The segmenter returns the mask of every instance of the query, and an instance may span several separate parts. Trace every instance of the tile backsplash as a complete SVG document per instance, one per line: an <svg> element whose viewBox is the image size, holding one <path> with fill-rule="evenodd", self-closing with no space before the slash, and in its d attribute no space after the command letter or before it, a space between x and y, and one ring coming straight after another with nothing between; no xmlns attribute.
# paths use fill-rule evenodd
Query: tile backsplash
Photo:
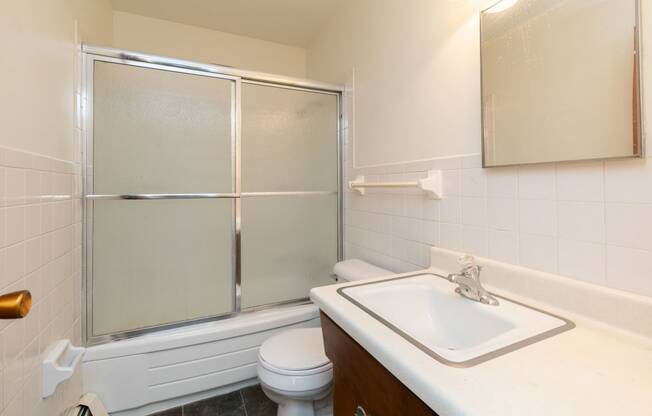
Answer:
<svg viewBox="0 0 652 416"><path fill-rule="evenodd" d="M68 337L78 346L81 342L81 178L78 164L0 147L0 294L25 289L32 291L33 308L25 319L0 321L0 407L2 416L25 415L58 415L68 405L77 401L81 390L81 376L78 371L75 376L58 388L54 396L46 400L41 400L41 356L53 341Z"/></svg>
<svg viewBox="0 0 652 416"><path fill-rule="evenodd" d="M345 144L345 183L362 174L368 182L412 180L426 176L428 169L442 169L444 194L441 200L431 200L418 190L384 189L367 190L366 196L347 190L345 194L345 252L347 257L361 258L398 272L416 270L428 266L430 245L448 248L631 292L652 296L652 161L648 159L597 161L483 169L479 154L363 168L353 168L351 147Z"/></svg>

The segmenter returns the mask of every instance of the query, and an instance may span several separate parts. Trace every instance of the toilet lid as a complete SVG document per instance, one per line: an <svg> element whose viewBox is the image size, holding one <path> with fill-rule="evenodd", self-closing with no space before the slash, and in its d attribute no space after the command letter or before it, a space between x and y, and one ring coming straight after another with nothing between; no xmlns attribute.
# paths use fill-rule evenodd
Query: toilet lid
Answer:
<svg viewBox="0 0 652 416"><path fill-rule="evenodd" d="M284 331L267 339L261 346L259 352L260 357L266 362L276 368L284 370L295 371L307 370L325 366L330 363L329 359L325 355L321 328L299 328Z"/></svg>

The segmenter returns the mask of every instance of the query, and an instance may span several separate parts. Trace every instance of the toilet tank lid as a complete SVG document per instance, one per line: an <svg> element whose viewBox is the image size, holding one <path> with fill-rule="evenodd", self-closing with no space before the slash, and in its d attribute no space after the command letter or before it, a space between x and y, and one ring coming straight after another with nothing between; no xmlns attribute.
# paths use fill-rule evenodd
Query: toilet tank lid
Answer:
<svg viewBox="0 0 652 416"><path fill-rule="evenodd" d="M333 271L335 275L344 280L349 281L359 280L368 278L386 276L394 274L394 273L388 270L378 267L359 259L348 259L335 264Z"/></svg>

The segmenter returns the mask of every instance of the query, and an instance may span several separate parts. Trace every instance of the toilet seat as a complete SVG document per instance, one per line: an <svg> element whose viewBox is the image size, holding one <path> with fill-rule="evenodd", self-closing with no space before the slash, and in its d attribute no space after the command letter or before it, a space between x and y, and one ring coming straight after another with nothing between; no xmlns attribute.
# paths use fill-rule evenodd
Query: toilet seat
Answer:
<svg viewBox="0 0 652 416"><path fill-rule="evenodd" d="M321 389L330 384L332 380L332 364L325 354L324 350L322 333L320 328L299 328L282 332L266 340L260 348L258 356L259 360L258 371L259 377L266 386L280 392L308 393L312 391Z"/></svg>
<svg viewBox="0 0 652 416"><path fill-rule="evenodd" d="M285 394L292 393L298 397L306 395L312 395L316 391L323 389L331 384L333 375L332 364L325 367L322 371L309 374L300 374L294 375L284 374L280 374L272 370L267 369L260 361L257 369L258 375L262 384L275 391L281 394Z"/></svg>
<svg viewBox="0 0 652 416"><path fill-rule="evenodd" d="M325 356L323 338L321 328L297 328L285 331L268 338L261 346L259 352L259 356L269 370L279 374L298 375L305 375L317 372L325 371L323 367L330 365L330 360Z"/></svg>
<svg viewBox="0 0 652 416"><path fill-rule="evenodd" d="M277 367L267 361L259 355L259 364L263 367L268 371L272 372L279 375L298 376L305 376L322 373L332 369L333 365L329 361L327 364L313 368L297 370L289 370Z"/></svg>

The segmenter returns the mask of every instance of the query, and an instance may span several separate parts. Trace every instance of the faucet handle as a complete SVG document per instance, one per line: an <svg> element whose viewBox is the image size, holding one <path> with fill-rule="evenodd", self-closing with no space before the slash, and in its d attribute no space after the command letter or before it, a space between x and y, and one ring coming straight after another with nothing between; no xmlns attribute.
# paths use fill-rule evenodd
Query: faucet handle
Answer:
<svg viewBox="0 0 652 416"><path fill-rule="evenodd" d="M459 257L457 261L458 261L458 263L462 269L466 269L474 266L475 261L473 256L467 254Z"/></svg>
<svg viewBox="0 0 652 416"><path fill-rule="evenodd" d="M478 281L482 267L476 264L475 265L475 260L473 256L469 255L463 255L458 258L458 262L461 268L461 273L470 277Z"/></svg>

